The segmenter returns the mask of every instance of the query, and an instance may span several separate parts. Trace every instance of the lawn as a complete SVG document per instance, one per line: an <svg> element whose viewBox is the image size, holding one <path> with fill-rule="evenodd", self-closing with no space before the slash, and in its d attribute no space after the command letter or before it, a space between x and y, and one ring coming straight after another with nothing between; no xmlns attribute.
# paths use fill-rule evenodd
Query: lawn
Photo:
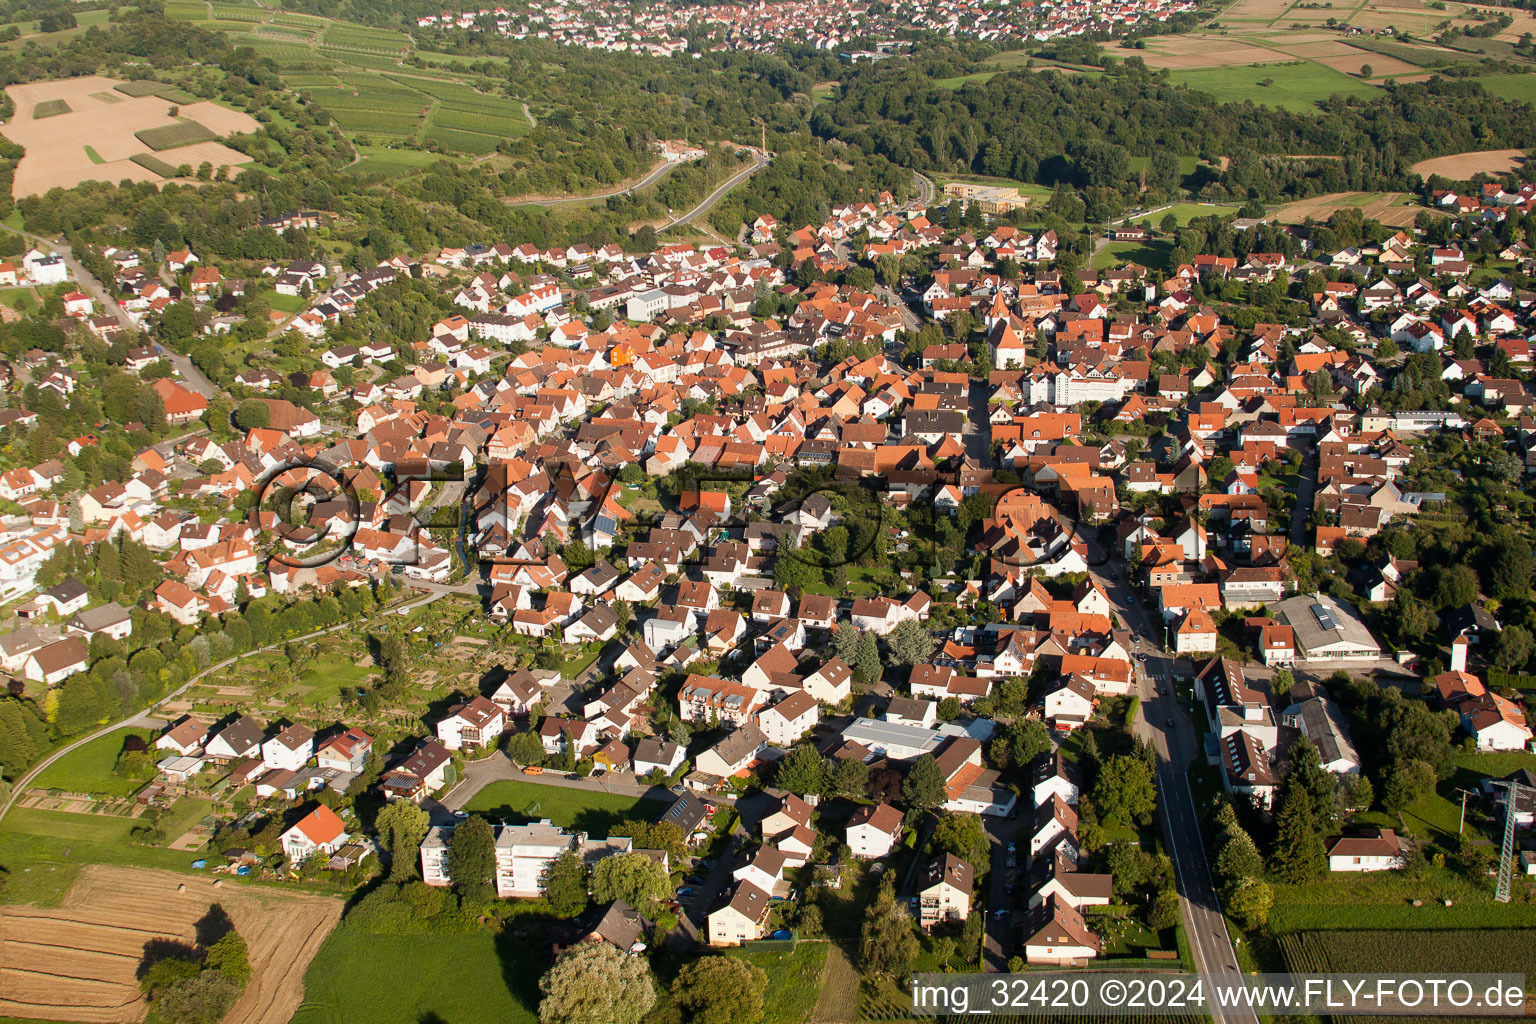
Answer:
<svg viewBox="0 0 1536 1024"><path fill-rule="evenodd" d="M816 1006L828 949L827 943L801 943L791 952L748 952L733 950L730 955L763 969L768 976L768 986L765 995L766 1012L762 1020L763 1024L798 1024L809 1019Z"/></svg>
<svg viewBox="0 0 1536 1024"><path fill-rule="evenodd" d="M562 675L568 679L574 679L580 676L601 654L603 649L606 645L602 642L593 642L573 656L564 661L561 668Z"/></svg>
<svg viewBox="0 0 1536 1024"><path fill-rule="evenodd" d="M130 796L144 786L145 780L128 778L113 774L113 768L126 739L133 734L150 741L155 735L154 731L142 729L120 729L91 741L61 758L42 772L32 784L36 788L122 797Z"/></svg>
<svg viewBox="0 0 1536 1024"><path fill-rule="evenodd" d="M489 784L471 799L465 809L472 812L481 812L493 820L516 822L546 818L559 827L574 827L594 837L606 837L610 828L627 818L657 819L668 805L665 801L635 798L624 795L547 785L517 780L501 780Z"/></svg>
<svg viewBox="0 0 1536 1024"><path fill-rule="evenodd" d="M1202 217L1235 215L1238 211L1238 207L1226 205L1197 203L1177 203L1169 208L1143 218L1134 218L1135 223L1140 223L1143 219L1150 220L1155 228L1171 213L1179 226L1187 226L1193 219Z"/></svg>
<svg viewBox="0 0 1536 1024"><path fill-rule="evenodd" d="M342 926L328 937L305 974L305 999L290 1024L350 1024L358 1019L360 1007L366 1007L369 1024L417 1024L429 1021L464 1024L531 1024L536 1021L537 983L546 966L543 955L507 936L498 937L487 930L465 935L377 935Z"/></svg>
<svg viewBox="0 0 1536 1024"><path fill-rule="evenodd" d="M1231 102L1251 101L1256 104L1279 107L1294 111L1311 111L1320 102L1335 94L1371 99L1381 93L1378 87L1320 64L1309 61L1292 65L1265 65L1261 67L1230 67L1171 71L1171 81Z"/></svg>
<svg viewBox="0 0 1536 1024"><path fill-rule="evenodd" d="M56 905L70 888L80 865L97 863L188 871L196 853L135 845L129 835L140 820L102 815L66 813L17 807L9 811L0 827L0 862L10 871L4 899L9 902ZM168 842L177 838L211 810L211 801L182 797L161 820Z"/></svg>
<svg viewBox="0 0 1536 1024"><path fill-rule="evenodd" d="M1172 242L1167 240L1154 240L1145 242L1111 242L1094 256L1093 267L1097 269L1119 266L1133 262L1151 269L1169 269Z"/></svg>
<svg viewBox="0 0 1536 1024"><path fill-rule="evenodd" d="M1473 80L1482 84L1487 91L1502 98L1536 104L1536 76L1529 73L1513 73L1509 74L1493 74L1480 76Z"/></svg>
<svg viewBox="0 0 1536 1024"><path fill-rule="evenodd" d="M1422 878L1413 878L1397 871L1354 875L1332 874L1316 882L1300 886L1274 885L1274 904L1268 927L1275 935L1298 931L1347 929L1430 930L1489 927L1536 927L1536 909L1524 895L1532 883L1517 875L1515 899L1507 905L1493 902L1494 879L1472 880L1450 868L1426 867ZM1412 900L1423 900L1423 906L1413 907ZM1452 907L1443 906L1443 899L1451 899Z"/></svg>
<svg viewBox="0 0 1536 1024"><path fill-rule="evenodd" d="M373 178L393 177L426 167L445 158L442 154L437 154L405 149L393 149L381 146L359 146L358 149L363 158L359 163L350 169L354 173Z"/></svg>
<svg viewBox="0 0 1536 1024"><path fill-rule="evenodd" d="M298 313L307 308L308 300L303 296L293 296L273 292L265 296L272 309L288 313Z"/></svg>

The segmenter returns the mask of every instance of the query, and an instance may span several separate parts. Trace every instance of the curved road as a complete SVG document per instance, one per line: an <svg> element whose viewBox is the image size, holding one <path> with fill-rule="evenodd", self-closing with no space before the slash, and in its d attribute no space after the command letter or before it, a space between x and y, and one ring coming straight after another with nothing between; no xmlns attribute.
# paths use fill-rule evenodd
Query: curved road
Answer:
<svg viewBox="0 0 1536 1024"><path fill-rule="evenodd" d="M269 652L291 643L305 641L357 625L354 619L314 632L239 654L211 666L194 676L181 686L152 705L132 715L79 738L51 754L30 769L13 783L10 797L0 809L1 820L35 777L56 761L83 745L117 730L130 726L153 727L156 721L150 716L155 707L175 699L210 673L220 670L241 660L263 652ZM388 610L390 614L404 612L435 601L453 591L445 588Z"/></svg>
<svg viewBox="0 0 1536 1024"><path fill-rule="evenodd" d="M682 161L665 160L639 182L604 192L571 196L554 199L525 200L511 199L505 201L507 206L525 206L530 205L549 207L602 200L627 193L650 185L678 166Z"/></svg>
<svg viewBox="0 0 1536 1024"><path fill-rule="evenodd" d="M688 223L710 210L730 191L766 167L771 160L771 156L765 156L754 151L752 165L737 173L717 188L697 206L685 214L674 219L659 230L665 230Z"/></svg>

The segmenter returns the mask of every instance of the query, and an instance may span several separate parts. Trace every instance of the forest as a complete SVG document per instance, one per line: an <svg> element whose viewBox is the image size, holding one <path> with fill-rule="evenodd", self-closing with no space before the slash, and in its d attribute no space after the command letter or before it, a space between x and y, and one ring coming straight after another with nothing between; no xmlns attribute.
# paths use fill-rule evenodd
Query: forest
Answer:
<svg viewBox="0 0 1536 1024"><path fill-rule="evenodd" d="M1296 198L1333 191L1414 188L1410 165L1429 156L1500 147L1523 148L1536 141L1536 111L1529 105L1488 96L1476 82L1441 79L1395 85L1370 103L1336 96L1315 113L1298 113L1245 103L1221 103L1213 96L1171 84L1165 72L1152 72L1135 56L1099 78L1022 70L946 91L932 79L953 65L881 64L857 69L846 78L841 98L816 109L810 127L820 138L837 139L920 171L983 174L1052 186L1063 184L1130 197L1144 184L1157 196L1187 190L1208 199ZM1180 173L1181 155L1206 160L1189 176ZM1298 159L1299 154L1336 156L1344 159ZM1217 165L1222 156L1231 161L1224 171Z"/></svg>

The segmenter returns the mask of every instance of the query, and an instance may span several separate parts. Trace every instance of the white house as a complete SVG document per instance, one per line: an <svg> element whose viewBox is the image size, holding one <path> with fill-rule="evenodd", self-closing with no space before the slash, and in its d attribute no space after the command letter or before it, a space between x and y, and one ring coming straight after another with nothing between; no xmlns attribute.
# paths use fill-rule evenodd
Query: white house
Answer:
<svg viewBox="0 0 1536 1024"><path fill-rule="evenodd" d="M313 753L314 731L305 726L295 724L287 727L261 745L263 765L270 770L297 771L305 765Z"/></svg>
<svg viewBox="0 0 1536 1024"><path fill-rule="evenodd" d="M344 823L329 807L321 805L282 835L281 842L284 855L291 864L300 864L316 853L333 854L344 845L348 837Z"/></svg>
<svg viewBox="0 0 1536 1024"><path fill-rule="evenodd" d="M874 805L861 806L850 818L846 830L846 841L854 856L865 858L879 858L887 856L900 837L904 821L903 813L885 802Z"/></svg>
<svg viewBox="0 0 1536 1024"><path fill-rule="evenodd" d="M780 747L789 747L819 722L819 705L816 699L802 690L791 693L776 704L764 709L756 714L757 722L769 742Z"/></svg>
<svg viewBox="0 0 1536 1024"><path fill-rule="evenodd" d="M439 741L450 750L480 747L494 744L506 728L506 715L501 708L484 696L477 696L468 702L449 709L446 717L437 723L436 729Z"/></svg>
<svg viewBox="0 0 1536 1024"><path fill-rule="evenodd" d="M1336 840L1328 852L1330 871L1366 872L1392 870L1403 867L1406 862L1403 843L1391 829L1374 828L1366 830L1355 836L1345 836Z"/></svg>

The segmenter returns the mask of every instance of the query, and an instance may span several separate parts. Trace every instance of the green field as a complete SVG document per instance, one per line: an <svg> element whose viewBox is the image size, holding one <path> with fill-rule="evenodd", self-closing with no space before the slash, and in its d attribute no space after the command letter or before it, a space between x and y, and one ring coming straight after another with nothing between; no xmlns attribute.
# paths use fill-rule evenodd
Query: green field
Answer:
<svg viewBox="0 0 1536 1024"><path fill-rule="evenodd" d="M1536 74L1526 73L1516 74L1493 74L1480 76L1473 80L1482 84L1485 89L1492 94L1502 98L1536 104Z"/></svg>
<svg viewBox="0 0 1536 1024"><path fill-rule="evenodd" d="M130 834L139 820L105 815L67 813L16 807L0 823L0 854L9 873L4 899L9 902L56 905L69 889L80 866L97 863L188 871L198 854L133 844ZM175 839L210 812L211 801L182 797L160 821L169 840Z"/></svg>
<svg viewBox="0 0 1536 1024"><path fill-rule="evenodd" d="M50 99L37 103L33 111L33 119L39 119L60 115L72 112L69 104L64 99Z"/></svg>
<svg viewBox="0 0 1536 1024"><path fill-rule="evenodd" d="M1169 269L1169 259L1173 243L1165 238L1143 242L1111 242L1094 256L1093 267L1097 269L1116 267L1129 263L1134 263L1152 269Z"/></svg>
<svg viewBox="0 0 1536 1024"><path fill-rule="evenodd" d="M1138 225L1144 220L1150 220L1155 230L1166 216L1172 214L1179 226L1184 226L1194 219L1200 217L1236 215L1238 207L1217 204L1179 203L1153 214L1132 219Z"/></svg>
<svg viewBox="0 0 1536 1024"><path fill-rule="evenodd" d="M369 178L389 177L421 169L445 158L440 154L404 149L392 149L380 146L359 146L358 149L363 158L351 171Z"/></svg>
<svg viewBox="0 0 1536 1024"><path fill-rule="evenodd" d="M1335 94L1371 99L1381 94L1378 87L1320 64L1308 61L1296 64L1281 64L1170 71L1171 81L1212 95L1223 101L1234 102L1245 101L1297 111L1314 111L1317 104Z"/></svg>
<svg viewBox="0 0 1536 1024"><path fill-rule="evenodd" d="M176 176L176 167L148 153L140 153L129 156L131 161L164 178L172 178Z"/></svg>
<svg viewBox="0 0 1536 1024"><path fill-rule="evenodd" d="M369 1024L418 1024L427 1020L452 1024L519 1024L536 1022L537 982L546 965L544 955L507 935L497 936L487 931L464 935L400 936L372 934L341 925L327 938L305 975L305 1000L290 1024L351 1024L358 1019L358 1008L366 1006Z"/></svg>
<svg viewBox="0 0 1536 1024"><path fill-rule="evenodd" d="M476 155L485 155L495 152L502 141L500 137L472 132L459 131L454 129L434 126L426 131L425 138L436 142L444 148Z"/></svg>
<svg viewBox="0 0 1536 1024"><path fill-rule="evenodd" d="M606 836L609 828L627 818L657 819L668 806L666 801L634 798L622 795L540 784L518 780L503 780L491 783L474 796L464 809L483 813L492 820L513 821L547 818L556 826L577 828L593 836Z"/></svg>
<svg viewBox="0 0 1536 1024"><path fill-rule="evenodd" d="M142 130L135 133L135 137L151 149L157 151L190 145L201 142L217 140L218 136L200 123L193 121L183 121L173 125Z"/></svg>
<svg viewBox="0 0 1536 1024"><path fill-rule="evenodd" d="M113 774L113 769L124 742L131 735L151 741L156 735L155 731L143 729L120 729L91 741L61 758L38 775L31 786L37 788L120 797L130 796L145 784L144 780L129 779Z"/></svg>
<svg viewBox="0 0 1536 1024"><path fill-rule="evenodd" d="M1536 974L1536 931L1481 929L1426 932L1337 931L1300 933L1283 937L1281 947L1289 970L1299 973L1368 973L1382 971L1409 973L1444 969L1446 965L1476 963L1479 972Z"/></svg>

